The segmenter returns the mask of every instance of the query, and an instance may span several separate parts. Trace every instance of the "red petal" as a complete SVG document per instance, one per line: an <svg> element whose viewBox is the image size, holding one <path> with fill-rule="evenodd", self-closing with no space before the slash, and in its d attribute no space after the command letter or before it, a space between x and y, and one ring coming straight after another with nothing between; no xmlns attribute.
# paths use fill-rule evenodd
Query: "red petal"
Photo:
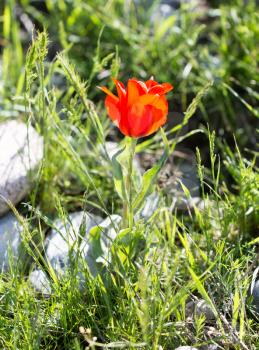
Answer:
<svg viewBox="0 0 259 350"><path fill-rule="evenodd" d="M133 137L141 137L149 135L153 133L159 129L166 121L168 110L168 105L166 100L164 96L152 95L146 94L148 95L141 96L137 102L129 109L126 117L127 121L128 134Z"/></svg>
<svg viewBox="0 0 259 350"><path fill-rule="evenodd" d="M118 97L105 87L101 87L101 90L105 92L107 95L105 102L109 117L116 123L124 135L137 138L150 135L156 131L166 122L168 111L168 104L164 95L168 92L173 89L172 85L168 83L159 84L152 79L150 79L144 83L136 79L131 79L128 81L127 90L120 81L113 79L117 89Z"/></svg>
<svg viewBox="0 0 259 350"><path fill-rule="evenodd" d="M102 86L98 88L100 89L104 92L109 96L110 96L115 99L117 99L118 102L119 98L112 93L107 87L103 86Z"/></svg>
<svg viewBox="0 0 259 350"><path fill-rule="evenodd" d="M158 85L159 84L155 81L153 80L155 79L150 79L146 81L145 84L148 89L149 89L154 86Z"/></svg>
<svg viewBox="0 0 259 350"><path fill-rule="evenodd" d="M153 120L151 128L150 127L146 135L146 136L150 135L157 131L160 127L164 125L167 119L167 112L162 112L164 111L154 108L153 109L152 113L153 115Z"/></svg>
<svg viewBox="0 0 259 350"><path fill-rule="evenodd" d="M126 91L123 83L118 80L117 81L114 77L113 80L113 81L116 86L118 95L120 99L121 99L126 96Z"/></svg>
<svg viewBox="0 0 259 350"><path fill-rule="evenodd" d="M127 115L128 129L129 136L134 137L138 137L145 136L148 131L152 125L153 116L152 115L152 106L146 106L142 104L138 103L132 105Z"/></svg>
<svg viewBox="0 0 259 350"><path fill-rule="evenodd" d="M163 96L155 95L151 94L148 94L144 95L139 98L139 102L143 104L144 105L151 105L154 107L163 111L167 111L168 107L168 105L165 97Z"/></svg>
<svg viewBox="0 0 259 350"><path fill-rule="evenodd" d="M139 93L139 95L142 95L147 93L148 91L148 90L145 83L136 79L131 79L134 80L136 83L136 85L138 89Z"/></svg>
<svg viewBox="0 0 259 350"><path fill-rule="evenodd" d="M110 96L107 96L105 100L105 104L107 111L108 114L111 120L115 122L119 123L120 117L121 119L121 114L118 105L119 98L118 100L117 96L115 100L114 97Z"/></svg>
<svg viewBox="0 0 259 350"><path fill-rule="evenodd" d="M126 93L127 101L127 106L130 106L134 104L138 99L140 95L139 90L139 85L137 81L138 80L131 79L128 81L127 90L127 95Z"/></svg>
<svg viewBox="0 0 259 350"><path fill-rule="evenodd" d="M169 92L169 91L173 90L174 86L169 83L162 83L162 85L164 88L165 93Z"/></svg>
<svg viewBox="0 0 259 350"><path fill-rule="evenodd" d="M149 89L148 93L153 94L157 94L161 95L165 94L173 89L173 86L171 84L167 83L162 83L164 84L159 84L154 86Z"/></svg>

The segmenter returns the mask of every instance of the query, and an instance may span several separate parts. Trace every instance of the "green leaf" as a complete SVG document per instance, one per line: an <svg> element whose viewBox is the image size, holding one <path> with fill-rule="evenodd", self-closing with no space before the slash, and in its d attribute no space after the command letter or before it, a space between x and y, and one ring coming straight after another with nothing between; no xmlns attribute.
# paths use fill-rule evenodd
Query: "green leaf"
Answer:
<svg viewBox="0 0 259 350"><path fill-rule="evenodd" d="M115 240L113 244L113 250L115 254L119 257L122 263L124 263L127 259L131 262L134 258L139 252L143 247L145 244L145 239L142 234L141 231L136 231L132 235L132 230L128 228L120 231L117 235Z"/></svg>
<svg viewBox="0 0 259 350"><path fill-rule="evenodd" d="M194 271L191 267L188 267L188 269L193 280L198 291L201 295L204 300L210 305L214 314L214 315L218 317L218 313L211 299L205 289L202 282L201 278L196 275Z"/></svg>
<svg viewBox="0 0 259 350"><path fill-rule="evenodd" d="M191 196L189 189L185 186L181 180L179 180L179 182L185 195L188 200L189 198L190 200Z"/></svg>
<svg viewBox="0 0 259 350"><path fill-rule="evenodd" d="M93 255L93 256L95 259L96 260L104 255L107 255L107 248L102 244L101 239L102 229L98 226L94 226L89 232L89 241L91 244Z"/></svg>
<svg viewBox="0 0 259 350"><path fill-rule="evenodd" d="M243 99L240 95L227 84L225 83L223 83L223 86L229 91L237 98L238 98L243 105L256 117L259 118L259 113L258 109L253 108L250 104Z"/></svg>
<svg viewBox="0 0 259 350"><path fill-rule="evenodd" d="M248 243L248 247L250 245L255 245L259 243L259 237L256 238Z"/></svg>
<svg viewBox="0 0 259 350"><path fill-rule="evenodd" d="M233 299L232 316L232 327L235 328L237 323L239 314L239 310L241 302L239 294L239 290L237 286L236 286L234 295Z"/></svg>
<svg viewBox="0 0 259 350"><path fill-rule="evenodd" d="M4 9L3 20L3 35L5 39L9 39L11 30L11 15L10 6L8 5L6 5Z"/></svg>
<svg viewBox="0 0 259 350"><path fill-rule="evenodd" d="M161 40L166 33L168 31L173 27L176 20L176 16L170 16L161 23L160 21L157 29L155 34L155 38L157 41Z"/></svg>
<svg viewBox="0 0 259 350"><path fill-rule="evenodd" d="M164 165L168 157L169 153L169 148L168 141L164 132L162 128L160 128L163 140L165 145L165 149L163 154L161 158L158 163L155 164L151 169L147 170L143 176L142 183L142 187L139 194L136 197L133 203L133 207L135 211L139 210L144 200L150 193L152 189L152 187L154 183L157 178L159 172Z"/></svg>
<svg viewBox="0 0 259 350"><path fill-rule="evenodd" d="M186 253L186 255L190 264L192 267L195 266L195 259L191 251L190 246L187 236L185 232L182 236L179 231L178 234L179 239L180 237L181 242L183 245L185 249Z"/></svg>
<svg viewBox="0 0 259 350"><path fill-rule="evenodd" d="M126 191L124 178L123 171L121 163L121 158L119 161L119 156L121 156L125 150L126 148L125 146L124 148L120 150L113 156L111 161L112 163L112 168L114 180L115 188L117 192L121 199L126 200L127 200L127 196Z"/></svg>

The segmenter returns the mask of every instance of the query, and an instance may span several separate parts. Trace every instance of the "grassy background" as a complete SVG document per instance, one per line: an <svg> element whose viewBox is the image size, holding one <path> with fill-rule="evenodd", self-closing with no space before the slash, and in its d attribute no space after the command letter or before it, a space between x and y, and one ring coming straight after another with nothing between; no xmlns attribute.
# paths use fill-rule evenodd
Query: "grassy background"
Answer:
<svg viewBox="0 0 259 350"><path fill-rule="evenodd" d="M158 10L158 2L142 1L28 1L7 0L1 3L1 37L0 119L19 118L34 125L45 139L44 161L37 175L37 184L30 196L17 208L24 217L24 244L34 266L40 266L48 273L53 292L49 298L36 294L27 281L31 263L21 269L10 261L10 273L1 275L0 292L0 344L3 349L84 349L96 335L98 343L109 344L110 348L149 349L173 349L180 345L200 346L213 342L225 349L258 349L258 320L249 296L249 287L253 270L258 264L258 170L256 166L256 128L258 120L257 100L258 66L258 9L255 1L183 2L166 18ZM153 190L160 195L160 205L148 222L137 220L133 235L122 231L114 243L105 278L91 278L85 261L79 256L74 260L63 278L58 278L48 264L44 263L43 238L56 217L66 218L68 212L82 209L105 217L109 213L120 213L121 204L113 186L112 169L102 151L105 139L120 140L120 136L108 120L103 107L103 95L96 89L96 85L111 85L111 76L117 76L124 81L132 76L147 79L152 75L159 81L168 81L175 86L174 94L169 95L170 114L167 129L171 150L182 144L197 155L196 171L200 180L200 192L205 204L186 214L171 209L172 198L155 185ZM186 318L185 303L198 298L204 298L217 316L212 325L201 316L191 321ZM151 153L163 148L159 133L152 142L146 139L137 150ZM79 266L86 283L82 289L76 276ZM101 131L94 124L96 116L101 122ZM92 330L84 333L80 326ZM212 330L212 340L207 334ZM182 123L177 131L176 124Z"/></svg>

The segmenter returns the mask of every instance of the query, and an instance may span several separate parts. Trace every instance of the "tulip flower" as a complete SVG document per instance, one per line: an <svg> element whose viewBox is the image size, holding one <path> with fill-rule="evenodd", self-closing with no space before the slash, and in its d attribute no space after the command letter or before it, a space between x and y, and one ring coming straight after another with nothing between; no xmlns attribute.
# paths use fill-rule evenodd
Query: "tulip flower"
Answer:
<svg viewBox="0 0 259 350"><path fill-rule="evenodd" d="M117 96L104 86L99 88L108 95L105 100L105 104L109 117L118 127L123 134L128 137L126 140L129 146L126 156L128 163L127 172L124 178L122 169L121 167L120 175L116 174L115 179L120 182L120 190L123 201L123 225L133 229L134 223L133 192L132 174L133 170L133 159L138 138L150 135L157 131L160 127L164 125L167 119L168 109L168 104L165 95L174 88L170 83L164 83L160 84L152 79L143 82L136 79L129 79L126 89L121 81L113 79L117 89ZM121 191L122 187L126 190Z"/></svg>
<svg viewBox="0 0 259 350"><path fill-rule="evenodd" d="M128 81L127 88L124 87L123 83L115 79L113 79L117 89L118 96L115 95L104 86L100 89L107 94L105 101L105 105L110 118L118 127L124 135L134 138L138 138L150 135L157 131L167 121L168 105L165 95L174 88L170 83L164 83L160 84L152 79L145 82L140 81L136 79L131 79Z"/></svg>

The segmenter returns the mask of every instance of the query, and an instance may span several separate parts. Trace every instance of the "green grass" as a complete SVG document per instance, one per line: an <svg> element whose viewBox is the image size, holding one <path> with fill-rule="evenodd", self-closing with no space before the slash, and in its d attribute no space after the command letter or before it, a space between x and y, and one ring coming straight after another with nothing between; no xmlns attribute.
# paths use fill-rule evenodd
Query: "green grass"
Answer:
<svg viewBox="0 0 259 350"><path fill-rule="evenodd" d="M183 4L166 19L152 15L159 1L154 1L154 6L148 6L148 1L140 1L137 6L131 0L128 7L124 1L90 1L80 0L72 2L61 1L46 1L47 16L35 3L23 0L18 7L20 12L28 17L26 24L35 22L40 28L47 28L51 39L50 50L50 58L54 57L57 50L65 50L81 75L86 79L90 97L99 100L100 95L95 85L110 83L110 74L115 75L119 72L114 61L121 61L120 78L125 79L135 76L146 79L153 75L159 81L169 81L175 85L175 90L172 109L182 112L186 109L191 100L208 81L214 80L214 85L200 107L202 117L214 128L220 129L223 138L231 140L233 131L242 147L248 144L254 146L255 140L253 132L258 116L256 87L258 80L258 68L257 64L258 50L258 11L255 0L249 0L245 5L242 0L231 1L227 3L219 1L217 7L201 6L198 1L192 1L187 4ZM19 25L24 29L24 25L16 22L14 9L16 4L14 0L8 0L4 6L3 19L3 38L5 46L3 58L4 95L8 96L16 89L18 96L21 92L22 78L20 72L24 59L21 49L22 44L28 45L30 34L24 32L23 41L19 35ZM14 57L17 65L9 65Z"/></svg>
<svg viewBox="0 0 259 350"><path fill-rule="evenodd" d="M48 28L36 34L28 51L20 36L21 24L14 14L15 1L9 0L4 3L1 21L3 38L0 118L16 117L34 125L44 138L44 160L37 174L34 189L15 212L24 226L23 243L31 262L25 266L22 260L17 266L10 258L10 273L0 275L0 347L4 349L86 349L111 348L124 349L174 349L179 345L191 345L197 347L213 342L220 345L222 349L258 350L258 319L248 293L253 271L258 264L259 180L255 148L256 103L258 96L255 88L258 72L256 65L258 29L256 25L258 14L254 0L244 8L241 1L222 2L217 9L205 9L205 15L184 5L169 18L152 26L144 5L136 9L132 1L128 11L123 1L92 1L58 2L46 1L48 16L27 0L20 1L19 9L40 26ZM112 165L105 155L105 141L116 134L103 108L103 97L95 87L99 84L110 84L109 78L101 78L106 69L109 75L119 75L123 79L136 75L144 79L152 74L160 81L169 81L175 85L175 93L170 96L172 116L178 110L185 114L181 124L166 129L171 154L183 142L196 150L197 160L196 170L199 177L203 204L186 213L170 209L173 198L154 183L151 191L160 195L160 203L156 211L148 221L135 218L134 230L130 232L121 227L110 251L105 274L93 279L85 262L78 253L63 277L57 276L44 257L43 238L58 216L66 221L69 212L81 209L105 217L113 213L121 214L121 201L114 188ZM52 289L51 297L45 297L35 292L26 279L34 265L46 270ZM216 319L211 326L202 316L191 321L187 318L185 307L188 302L203 297L213 310ZM164 147L161 136L159 132L153 138L138 144L137 151L154 153ZM53 44L65 51L51 60L48 52ZM77 276L78 270L84 282L83 287ZM204 142L195 144L198 136L203 138ZM184 187L186 198L191 194ZM76 248L71 246L71 252L77 253Z"/></svg>

